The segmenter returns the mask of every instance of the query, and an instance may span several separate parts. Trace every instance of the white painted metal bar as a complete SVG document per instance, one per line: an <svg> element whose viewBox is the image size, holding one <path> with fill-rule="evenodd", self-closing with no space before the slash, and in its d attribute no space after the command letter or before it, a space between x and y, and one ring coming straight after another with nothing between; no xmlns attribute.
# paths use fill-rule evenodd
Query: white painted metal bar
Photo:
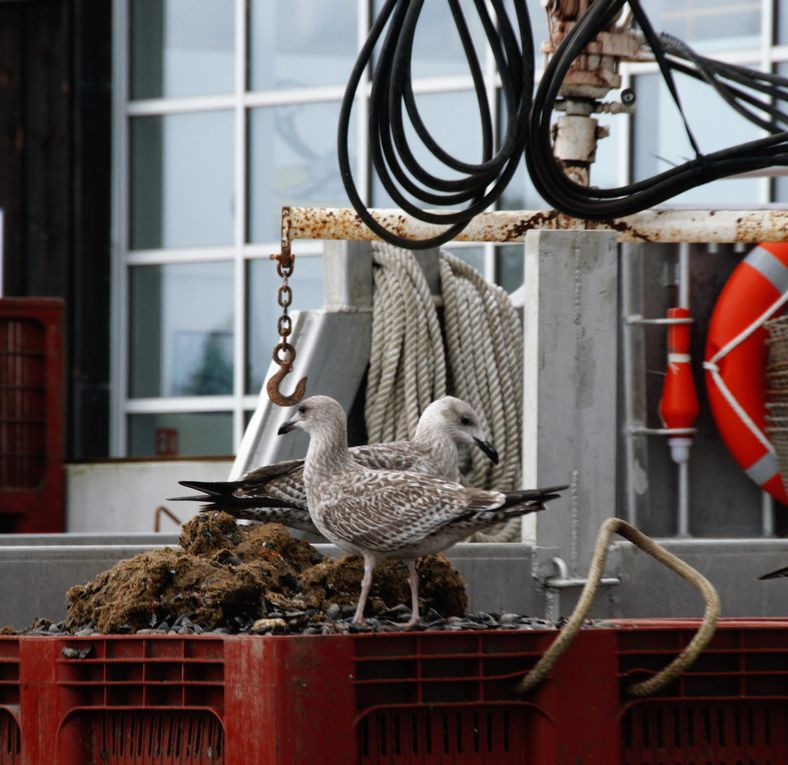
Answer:
<svg viewBox="0 0 788 765"><path fill-rule="evenodd" d="M242 403L246 383L245 362L247 299L246 276L246 264L244 258L244 246L247 228L247 160L248 156L247 113L244 104L247 82L247 0L235 0L234 119L234 197L235 213L233 217L234 228L233 335L233 433L232 438L233 452L237 451L242 439L245 425Z"/></svg>
<svg viewBox="0 0 788 765"><path fill-rule="evenodd" d="M665 207L652 209L622 218L598 221L576 219L553 210L539 211L494 211L477 215L457 237L457 241L493 242L502 243L524 241L526 233L533 230L615 231L619 242L753 243L760 241L782 241L788 238L788 209L690 209ZM300 239L340 239L352 241L368 241L378 239L351 208L326 208L282 207L282 242ZM445 228L425 223L397 210L370 210L373 217L393 233L416 240L436 235Z"/></svg>
<svg viewBox="0 0 788 765"><path fill-rule="evenodd" d="M209 395L203 396L166 397L154 398L134 398L126 400L125 413L132 414L165 413L187 412L191 413L224 411L232 412L236 403L236 398L232 395Z"/></svg>
<svg viewBox="0 0 788 765"><path fill-rule="evenodd" d="M113 7L112 51L113 56L112 163L115 169L112 175L111 266L111 325L112 349L110 361L110 455L114 457L126 456L126 426L125 405L127 393L128 363L127 317L128 313L128 276L125 258L128 246L128 211L129 207L128 190L128 119L126 115L126 107L128 96L128 45L129 15L128 0L115 0Z"/></svg>
<svg viewBox="0 0 788 765"><path fill-rule="evenodd" d="M690 488L689 457L685 460L677 463L677 536L682 538L690 536ZM683 241L678 248L678 307L688 309L690 308L690 245Z"/></svg>

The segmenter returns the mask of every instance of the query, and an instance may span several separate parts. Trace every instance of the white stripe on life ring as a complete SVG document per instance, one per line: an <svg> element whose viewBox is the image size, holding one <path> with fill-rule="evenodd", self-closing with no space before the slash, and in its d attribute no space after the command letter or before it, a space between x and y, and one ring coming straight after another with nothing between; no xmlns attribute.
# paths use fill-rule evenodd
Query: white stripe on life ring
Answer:
<svg viewBox="0 0 788 765"><path fill-rule="evenodd" d="M762 457L745 470L748 476L757 484L761 486L766 483L779 473L779 467L774 453L767 451Z"/></svg>
<svg viewBox="0 0 788 765"><path fill-rule="evenodd" d="M746 263L757 270L759 273L771 283L776 291L781 294L788 290L788 269L782 262L782 261L767 250L759 246L754 249L745 259Z"/></svg>

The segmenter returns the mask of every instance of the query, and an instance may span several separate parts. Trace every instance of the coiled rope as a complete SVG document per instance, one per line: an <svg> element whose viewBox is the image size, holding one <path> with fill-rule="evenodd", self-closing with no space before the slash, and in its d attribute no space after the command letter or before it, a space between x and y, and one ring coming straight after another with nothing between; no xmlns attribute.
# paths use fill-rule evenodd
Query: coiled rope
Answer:
<svg viewBox="0 0 788 765"><path fill-rule="evenodd" d="M381 242L373 245L374 287L371 352L365 412L368 443L406 439L413 436L421 413L431 401L446 394L446 366L440 327L433 299L422 270L412 253Z"/></svg>
<svg viewBox="0 0 788 765"><path fill-rule="evenodd" d="M458 397L468 402L477 412L481 427L503 456L496 466L474 449L469 453L470 467L463 478L468 485L487 488L508 489L519 488L521 473L522 328L517 313L504 289L487 282L474 268L443 251L439 255L445 331L445 345L436 307L419 264L411 252L382 242L373 244L375 263L371 354L365 414L369 443L413 437L420 413L433 400L451 390ZM475 541L498 542L519 540L519 518L499 527L473 536Z"/></svg>

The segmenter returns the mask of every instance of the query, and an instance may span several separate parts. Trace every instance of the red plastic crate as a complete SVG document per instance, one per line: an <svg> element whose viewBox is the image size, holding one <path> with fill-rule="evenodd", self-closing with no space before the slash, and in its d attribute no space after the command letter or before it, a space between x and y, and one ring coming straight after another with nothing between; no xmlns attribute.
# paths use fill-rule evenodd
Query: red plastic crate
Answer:
<svg viewBox="0 0 788 765"><path fill-rule="evenodd" d="M21 735L18 716L20 697L19 643L16 638L6 638L0 641L0 765L19 765L21 761Z"/></svg>
<svg viewBox="0 0 788 765"><path fill-rule="evenodd" d="M63 435L64 407L63 384L63 300L49 298L0 298L0 531L28 532L58 532L63 530Z"/></svg>
<svg viewBox="0 0 788 765"><path fill-rule="evenodd" d="M553 639L554 631L481 633L412 633L321 637L187 636L22 637L18 640L23 763L222 763L229 765L244 763L470 763L557 762L558 732L566 716L580 713L575 699L566 700L551 679L526 700L514 699L509 691ZM610 636L600 632L587 649L598 654L594 667L608 657L609 713L614 707L614 666ZM596 742L594 714L576 727Z"/></svg>
<svg viewBox="0 0 788 765"><path fill-rule="evenodd" d="M788 620L741 621L723 620L710 647L683 677L655 698L627 699L625 687L665 666L691 638L698 622L627 622L583 631L544 682L522 700L510 691L555 637L553 630L324 636L206 636L0 637L0 763L20 764L173 765L307 764L390 765L646 765L784 765L788 760Z"/></svg>
<svg viewBox="0 0 788 765"><path fill-rule="evenodd" d="M788 620L758 619L723 619L710 644L693 665L673 684L654 696L639 700L625 700L622 704L621 727L623 765L648 765L661 762L713 763L717 765L781 765L788 762ZM621 622L617 628L618 676L624 700L626 686L653 674L688 644L698 626L695 620Z"/></svg>

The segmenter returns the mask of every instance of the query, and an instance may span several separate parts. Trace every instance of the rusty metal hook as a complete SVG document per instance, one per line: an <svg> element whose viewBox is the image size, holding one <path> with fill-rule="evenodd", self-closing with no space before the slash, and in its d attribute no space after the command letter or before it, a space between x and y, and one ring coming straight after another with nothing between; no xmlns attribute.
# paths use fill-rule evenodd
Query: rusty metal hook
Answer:
<svg viewBox="0 0 788 765"><path fill-rule="evenodd" d="M283 339L273 350L273 361L279 365L279 369L269 378L266 384L266 389L271 402L283 407L292 406L300 402L304 397L308 377L302 377L298 382L293 393L288 396L282 393L279 388L285 376L291 373L296 354L293 346ZM280 351L287 352L287 358L280 358Z"/></svg>

